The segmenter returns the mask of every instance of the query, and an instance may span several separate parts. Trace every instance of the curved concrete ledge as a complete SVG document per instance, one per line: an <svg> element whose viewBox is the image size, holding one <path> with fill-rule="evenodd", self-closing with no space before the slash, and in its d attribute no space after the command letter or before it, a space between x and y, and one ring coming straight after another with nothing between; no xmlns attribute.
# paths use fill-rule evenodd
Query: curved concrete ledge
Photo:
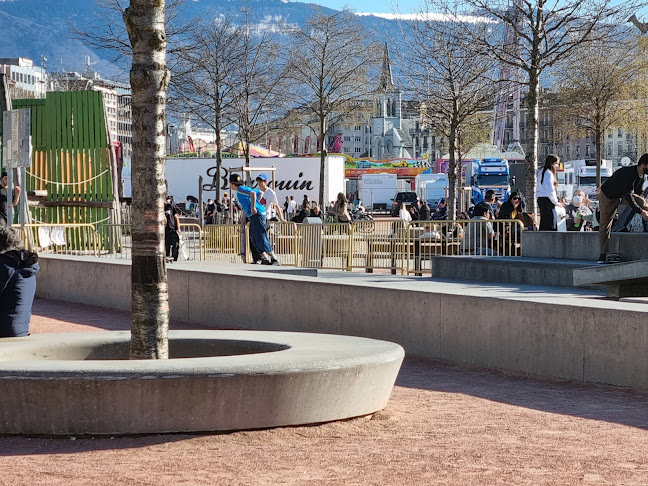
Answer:
<svg viewBox="0 0 648 486"><path fill-rule="evenodd" d="M50 334L0 340L0 434L92 435L239 430L325 422L369 414L385 407L404 356L404 350L397 344L365 338L321 334L253 331L170 331L170 360L128 361L129 332L109 332Z"/></svg>

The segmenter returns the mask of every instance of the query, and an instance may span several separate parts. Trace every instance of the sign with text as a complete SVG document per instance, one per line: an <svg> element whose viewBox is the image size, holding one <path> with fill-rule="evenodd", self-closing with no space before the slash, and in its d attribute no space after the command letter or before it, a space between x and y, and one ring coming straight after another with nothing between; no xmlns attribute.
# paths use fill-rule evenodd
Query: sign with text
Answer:
<svg viewBox="0 0 648 486"><path fill-rule="evenodd" d="M9 110L3 113L3 139L4 167L8 168L27 167L31 166L30 120L30 109Z"/></svg>

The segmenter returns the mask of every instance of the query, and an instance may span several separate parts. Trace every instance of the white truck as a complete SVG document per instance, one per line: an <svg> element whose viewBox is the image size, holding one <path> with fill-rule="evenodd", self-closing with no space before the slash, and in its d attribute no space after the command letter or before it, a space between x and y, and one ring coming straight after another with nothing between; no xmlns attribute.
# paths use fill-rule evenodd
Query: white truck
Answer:
<svg viewBox="0 0 648 486"><path fill-rule="evenodd" d="M573 197L573 193L579 189L583 191L590 200L596 199L596 161L593 159L579 159L565 162L564 169L557 174L558 186L557 191L559 196L565 196L569 201ZM613 174L612 164L612 160L603 159L601 162L601 183L603 183Z"/></svg>
<svg viewBox="0 0 648 486"><path fill-rule="evenodd" d="M397 174L379 173L377 174L362 174L359 184L359 198L362 203L368 210L381 209L386 209L390 207L392 203L391 199L398 190L397 185Z"/></svg>
<svg viewBox="0 0 648 486"><path fill-rule="evenodd" d="M431 208L435 208L440 200L446 197L446 191L449 186L448 174L444 173L437 173L433 174L420 174L415 178L416 190L420 200L426 201Z"/></svg>

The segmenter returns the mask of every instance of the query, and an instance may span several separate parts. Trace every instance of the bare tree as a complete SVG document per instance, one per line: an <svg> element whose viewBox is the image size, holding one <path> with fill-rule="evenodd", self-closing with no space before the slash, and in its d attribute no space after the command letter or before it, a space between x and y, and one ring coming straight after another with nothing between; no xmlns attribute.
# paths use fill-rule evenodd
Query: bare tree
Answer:
<svg viewBox="0 0 648 486"><path fill-rule="evenodd" d="M95 13L96 21L89 25L75 25L71 23L70 27L73 36L81 40L90 47L109 53L109 61L128 71L131 57L131 44L127 29L122 20L130 0L95 0ZM186 0L165 0L165 28L167 39L172 46L167 49L167 53L173 55L177 49L181 49L182 38L195 22L184 20Z"/></svg>
<svg viewBox="0 0 648 486"><path fill-rule="evenodd" d="M249 166L250 152L250 145L266 136L270 119L281 114L286 103L286 91L284 71L281 59L277 54L280 48L269 31L253 25L251 22L249 9L246 5L242 10L242 23L237 45L229 46L235 51L238 61L230 73L229 82L233 88L234 94L233 106L240 139L242 143L246 166Z"/></svg>
<svg viewBox="0 0 648 486"><path fill-rule="evenodd" d="M315 115L318 122L317 136L319 141L318 149L321 155L320 170L320 185L319 204L324 207L324 185L326 150L326 138L332 125L339 120L346 119L354 112L367 110L368 106L374 107L369 95L373 92L369 82L369 75L380 56L379 47L369 36L351 12L346 10L330 15L325 15L317 8L304 27L290 32L292 40L289 50L288 75L293 82L290 91L293 99L310 114Z"/></svg>
<svg viewBox="0 0 648 486"><path fill-rule="evenodd" d="M235 48L241 45L242 29L229 14L215 18L213 23L199 25L191 34L188 46L177 53L176 73L171 82L171 94L169 102L177 112L188 114L198 119L213 129L215 133L217 170L220 175L222 164L222 147L221 130L235 120L234 105L236 82L233 76L242 60L242 52ZM220 186L216 186L216 200L220 200Z"/></svg>
<svg viewBox="0 0 648 486"><path fill-rule="evenodd" d="M529 150L526 155L526 195L530 211L537 213L536 188L536 173L538 165L538 121L541 79L547 70L559 61L567 59L579 47L599 39L616 37L617 26L625 22L634 5L633 1L618 2L613 0L485 0L467 0L457 3L465 13L478 16L492 24L487 36L470 36L476 45L482 48L500 62L520 70L526 77L528 118L527 135Z"/></svg>
<svg viewBox="0 0 648 486"><path fill-rule="evenodd" d="M165 179L165 99L170 73L166 67L165 0L131 0L129 7L125 9L123 19L131 42L132 62L130 78L132 93L133 138L132 167L132 274L131 278L132 294L132 318L130 355L132 359L147 359L168 358L168 335L169 311L167 277L164 248L164 222L163 207L166 194Z"/></svg>
<svg viewBox="0 0 648 486"><path fill-rule="evenodd" d="M405 23L411 36L401 36L406 47L401 50L401 62L406 68L409 89L424 105L426 123L436 132L445 136L449 143L449 166L448 170L449 190L448 206L450 219L456 219L456 196L457 180L461 175L461 154L465 154L476 139L476 133L483 132L488 124L487 118L478 114L493 107L496 87L495 76L495 63L478 48L464 32L468 29L476 38L486 34L487 25L453 13L447 4L429 3L428 8L445 11L446 15L440 18L429 15L430 11L420 12L419 19Z"/></svg>
<svg viewBox="0 0 648 486"><path fill-rule="evenodd" d="M560 98L556 113L556 121L563 133L595 137L597 166L597 186L601 186L601 162L605 146L603 138L607 131L620 127L645 131L646 127L645 114L648 95L645 76L648 65L648 61L640 49L636 35L630 35L626 40L616 39L612 42L605 39L580 48L574 55L569 63L560 63L555 71L556 85Z"/></svg>

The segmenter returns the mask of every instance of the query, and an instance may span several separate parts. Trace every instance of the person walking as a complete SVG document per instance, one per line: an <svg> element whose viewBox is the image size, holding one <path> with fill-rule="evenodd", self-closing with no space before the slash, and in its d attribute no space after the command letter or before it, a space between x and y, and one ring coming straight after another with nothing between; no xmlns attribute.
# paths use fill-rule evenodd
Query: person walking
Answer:
<svg viewBox="0 0 648 486"><path fill-rule="evenodd" d="M38 256L34 253L23 249L22 241L17 231L4 225L0 225L0 337L19 337L29 335L29 328L33 301L36 288L36 275L39 270Z"/></svg>
<svg viewBox="0 0 648 486"><path fill-rule="evenodd" d="M264 172L256 177L256 181L262 194L260 202L265 205L267 221L275 221L279 220L282 222L286 222L278 199L275 192L268 184L268 177Z"/></svg>
<svg viewBox="0 0 648 486"><path fill-rule="evenodd" d="M648 215L648 204L644 198L639 195L642 194L645 176L648 172L648 154L643 154L640 158L637 165L619 168L612 175L601 187L598 195L600 212L599 229L599 244L600 254L597 263L606 263L609 246L609 242L612 225L620 203L621 202L631 207L640 214L644 222L644 227L647 227Z"/></svg>
<svg viewBox="0 0 648 486"><path fill-rule="evenodd" d="M290 220L292 220L295 215L297 206L297 204L293 196L290 196L289 203L287 211L289 221Z"/></svg>
<svg viewBox="0 0 648 486"><path fill-rule="evenodd" d="M341 192L337 194L337 198L331 210L331 211L338 219L338 223L351 223L351 217L348 210L348 206L346 196Z"/></svg>
<svg viewBox="0 0 648 486"><path fill-rule="evenodd" d="M268 265L278 265L280 264L274 253L267 234L266 223L266 210L264 205L260 202L262 194L260 190L245 186L240 174L230 174L229 181L233 189L237 194L237 198L250 223L250 236L251 244L255 246L261 258L261 264Z"/></svg>
<svg viewBox="0 0 648 486"><path fill-rule="evenodd" d="M545 161L544 167L537 172L537 200L540 212L540 231L557 231L557 223L555 213L555 206L562 206L557 197L556 189L557 185L556 172L560 162L559 157L553 154L549 154Z"/></svg>
<svg viewBox="0 0 648 486"><path fill-rule="evenodd" d="M164 209L165 219L165 252L166 256L174 261L178 261L181 232L180 227L180 223L177 211L172 203L167 202Z"/></svg>

